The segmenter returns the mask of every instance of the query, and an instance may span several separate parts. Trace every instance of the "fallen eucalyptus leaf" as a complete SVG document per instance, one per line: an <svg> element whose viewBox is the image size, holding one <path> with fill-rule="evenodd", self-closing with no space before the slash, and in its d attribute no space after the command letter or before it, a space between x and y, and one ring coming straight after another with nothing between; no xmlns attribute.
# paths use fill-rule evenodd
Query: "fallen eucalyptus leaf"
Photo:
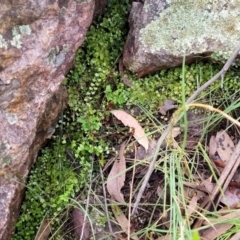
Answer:
<svg viewBox="0 0 240 240"><path fill-rule="evenodd" d="M201 235L202 239L207 240L213 240L218 237L225 233L225 232L231 228L232 228L233 224L225 223L223 224L218 224L213 227L210 228L203 231Z"/></svg>
<svg viewBox="0 0 240 240"><path fill-rule="evenodd" d="M217 152L217 146L216 137L212 135L209 142L209 146L208 150L210 158L214 160L216 158L215 156Z"/></svg>
<svg viewBox="0 0 240 240"><path fill-rule="evenodd" d="M122 110L113 110L110 112L126 126L128 126L133 129L133 135L134 137L138 142L140 144L144 147L146 151L148 150L148 146L149 144L148 139L143 129L137 120L129 114Z"/></svg>
<svg viewBox="0 0 240 240"><path fill-rule="evenodd" d="M216 138L217 148L217 152L221 159L224 163L227 163L230 159L235 147L233 142L229 136L226 132L227 131L221 131L217 133Z"/></svg>
<svg viewBox="0 0 240 240"><path fill-rule="evenodd" d="M128 229L132 226L129 226L129 222L125 215L124 215L122 211L119 207L118 205L112 205L112 211L115 217L115 218L123 231L126 233L128 233ZM140 239L136 236L131 236L131 239L135 240L139 240ZM131 234L134 233L134 230L131 229Z"/></svg>
<svg viewBox="0 0 240 240"><path fill-rule="evenodd" d="M175 101L170 99L171 100L166 100L164 101L162 106L160 107L159 111L162 115L166 115L167 111L169 111L169 110L177 108L176 102Z"/></svg>
<svg viewBox="0 0 240 240"><path fill-rule="evenodd" d="M126 165L124 153L125 145L125 143L124 142L121 146L119 153L119 160L117 159L114 163L110 172L108 176L107 183L107 189L112 198L116 201L120 203L125 203L123 195L121 192L121 189L124 185L125 178L126 172Z"/></svg>
<svg viewBox="0 0 240 240"><path fill-rule="evenodd" d="M221 197L220 202L230 207L236 205L236 204L240 204L240 189L235 187L228 187L225 191ZM202 183L205 187L208 192L211 193L216 185L215 183L212 183L210 178L205 180Z"/></svg>

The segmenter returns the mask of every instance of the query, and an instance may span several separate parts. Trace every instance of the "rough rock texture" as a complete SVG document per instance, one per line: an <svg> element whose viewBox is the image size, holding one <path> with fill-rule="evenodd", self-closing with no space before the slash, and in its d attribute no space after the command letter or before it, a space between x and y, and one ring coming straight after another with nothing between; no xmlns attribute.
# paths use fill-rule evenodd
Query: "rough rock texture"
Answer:
<svg viewBox="0 0 240 240"><path fill-rule="evenodd" d="M75 0L8 1L2 0L0 10L0 239L9 240L19 210L24 190L24 184L30 168L36 157L41 144L53 133L58 114L66 105L67 98L66 91L59 85L72 64L76 50L82 44L87 30L92 20L94 9L94 0Z"/></svg>
<svg viewBox="0 0 240 240"><path fill-rule="evenodd" d="M240 37L240 6L238 1L220 0L222 1L202 0L145 0L144 3L138 2L133 2L131 12L129 17L130 31L125 46L123 60L126 68L136 73L140 77L147 74L161 69L175 67L181 64L185 54L187 62L192 62L200 56L210 56L217 60L226 59L238 44Z"/></svg>

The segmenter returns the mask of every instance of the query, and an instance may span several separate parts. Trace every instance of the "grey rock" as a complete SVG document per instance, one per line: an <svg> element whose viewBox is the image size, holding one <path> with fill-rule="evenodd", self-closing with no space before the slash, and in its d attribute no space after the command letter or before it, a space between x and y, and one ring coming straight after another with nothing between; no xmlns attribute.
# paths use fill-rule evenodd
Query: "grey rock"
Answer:
<svg viewBox="0 0 240 240"><path fill-rule="evenodd" d="M226 1L228 0L214 1L209 0L203 1L181 0L145 0L144 3L137 2L133 2L131 12L129 17L130 29L124 50L123 62L126 68L136 73L140 77L155 71L175 67L181 65L185 55L187 63L195 61L202 57L208 57L213 60L223 62L228 58L239 42L240 36L240 5L235 1Z"/></svg>

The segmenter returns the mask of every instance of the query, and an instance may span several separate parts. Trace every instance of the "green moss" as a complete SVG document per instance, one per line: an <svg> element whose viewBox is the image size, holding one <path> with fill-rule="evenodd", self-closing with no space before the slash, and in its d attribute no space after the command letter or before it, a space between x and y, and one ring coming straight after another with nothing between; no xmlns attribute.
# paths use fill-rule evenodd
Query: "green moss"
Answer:
<svg viewBox="0 0 240 240"><path fill-rule="evenodd" d="M147 108L151 112L157 113L159 108L163 103L167 99L171 99L176 101L180 104L182 104L182 89L181 85L182 75L182 67L172 69L159 71L153 75L141 79L137 79L133 76L131 76L131 80L133 83L131 94L128 103L130 104L141 105ZM212 77L219 71L220 71L222 66L217 64L203 63L198 63L185 66L185 96L188 97L200 86L210 79ZM202 98L201 100L206 102L210 100L209 93L212 92L211 97L212 104L217 105L217 106L225 99L229 98L233 94L239 90L240 84L240 77L237 71L233 69L226 73L224 80L224 88L221 88L221 82L220 80L216 82L209 88L201 94Z"/></svg>
<svg viewBox="0 0 240 240"><path fill-rule="evenodd" d="M42 155L38 159L31 173L28 184L24 202L21 209L21 215L16 225L16 233L13 239L15 240L20 239L31 240L33 239L42 220L46 217L56 217L65 207L69 203L69 198L74 197L76 191L78 191L80 187L84 185L89 175L90 164L81 160L81 174L76 174L71 163L67 158L64 148L57 140L52 146L42 151ZM54 227L54 221L53 223L53 229ZM55 219L56 224L57 219Z"/></svg>
<svg viewBox="0 0 240 240"><path fill-rule="evenodd" d="M167 2L171 5L163 10L161 12L157 18L149 23L140 32L140 39L143 44L149 48L151 52L159 51L163 49L176 55L192 54L207 51L208 47L207 41L211 41L211 49L217 49L220 43L226 51L232 51L238 43L240 35L239 31L240 27L240 16L237 6L236 8L237 1L231 3L225 0L218 1L202 0L197 1L187 0L170 0ZM151 7L149 1L146 1L143 8L143 13L148 12ZM197 46L193 43L198 39L198 43Z"/></svg>
<svg viewBox="0 0 240 240"><path fill-rule="evenodd" d="M111 5L111 11L107 10L100 23L93 24L87 34L86 39L82 47L78 50L75 61L75 67L67 77L68 81L69 105L74 112L74 117L78 125L77 127L83 130L84 132L93 134L100 129L104 116L105 108L107 103L103 101L103 93L108 85L111 84L115 88L120 78L116 69L116 63L121 53L124 42L123 40L126 35L126 24L127 16L126 4L119 3Z"/></svg>

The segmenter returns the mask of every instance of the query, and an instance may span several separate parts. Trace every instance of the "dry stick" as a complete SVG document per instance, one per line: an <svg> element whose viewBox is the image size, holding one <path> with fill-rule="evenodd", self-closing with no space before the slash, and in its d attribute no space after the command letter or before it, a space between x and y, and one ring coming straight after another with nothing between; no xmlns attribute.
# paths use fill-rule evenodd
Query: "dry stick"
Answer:
<svg viewBox="0 0 240 240"><path fill-rule="evenodd" d="M215 82L219 77L224 77L225 74L239 53L240 51L240 43L239 43L235 50L229 58L221 70L213 77L207 82L200 87L190 96L186 102L186 104L188 104L192 102L197 96L209 86Z"/></svg>
<svg viewBox="0 0 240 240"><path fill-rule="evenodd" d="M132 199L133 187L134 183L135 173L136 167L135 169L136 164L137 156L136 157L137 153L136 144L134 144L134 152L135 150L134 163L133 168L132 179L130 185L130 189L129 204L128 219L128 232L127 234L128 236L127 240L130 240L131 232L131 227L130 229L131 223L131 209Z"/></svg>
<svg viewBox="0 0 240 240"><path fill-rule="evenodd" d="M240 163L240 141L239 141L229 161L223 171L220 178L219 179L219 183L222 184L222 192L225 192L235 173ZM216 200L216 205L217 207L220 201L222 196L221 197L221 193ZM223 185L222 183L223 181ZM218 187L217 185L216 187Z"/></svg>
<svg viewBox="0 0 240 240"><path fill-rule="evenodd" d="M218 183L214 188L211 195L207 198L205 200L201 205L201 208L205 208L203 209L208 210L213 206L216 209L222 197L221 193L225 192L227 188L233 177L233 176L237 169L240 163L240 141L239 141L230 159L224 169L219 179ZM202 219L198 219L194 224L193 228L198 228L203 225L201 224L205 221ZM214 200L215 198L215 202L214 204ZM220 191L221 188L221 192Z"/></svg>
<svg viewBox="0 0 240 240"><path fill-rule="evenodd" d="M216 208L220 201L222 196L221 196L220 190L221 188L221 192L225 192L226 189L231 181L234 174L236 170L239 165L240 161L240 140L239 142L235 148L235 149L231 157L223 171L217 183L212 192L209 200L211 200L204 209L207 210L213 205L215 205L214 207ZM216 203L215 204L213 203L214 199L216 199ZM220 194L218 197L219 192ZM195 226L197 224L196 222ZM222 189L221 187L222 185Z"/></svg>
<svg viewBox="0 0 240 240"><path fill-rule="evenodd" d="M88 193L86 204L86 210L84 214L84 218L82 228L81 234L79 240L82 240L84 238L83 234L84 236L84 231L87 221L87 214L89 209L90 201L90 193L92 189L92 179L91 177L90 182ZM92 167L91 169L93 169L93 161L92 159L92 164L91 168ZM92 177L92 174L91 175Z"/></svg>
<svg viewBox="0 0 240 240"><path fill-rule="evenodd" d="M172 123L170 122L167 126L167 127L162 134L157 143L153 158L150 164L147 172L142 185L139 191L134 204L132 212L132 215L134 215L147 185L154 168L157 158L160 148L163 142L172 129ZM228 60L223 67L220 72L219 72L207 82L200 87L190 96L186 102L186 104L188 104L192 102L200 93L213 83L220 77L224 77L225 74L237 56L240 50L240 42L237 47Z"/></svg>
<svg viewBox="0 0 240 240"><path fill-rule="evenodd" d="M164 131L158 141L156 146L156 150L154 151L154 155L152 160L150 164L141 187L140 188L135 202L133 207L132 214L133 215L134 215L143 194L147 185L151 175L154 169L154 165L155 165L157 159L158 153L163 142L167 136L170 131L172 126L171 123L170 123Z"/></svg>
<svg viewBox="0 0 240 240"><path fill-rule="evenodd" d="M107 219L109 231L111 233L113 233L112 227L109 215L107 201L107 196L105 187L104 183L104 179L102 167L100 165L100 172L102 183L103 192L104 200L104 205Z"/></svg>

